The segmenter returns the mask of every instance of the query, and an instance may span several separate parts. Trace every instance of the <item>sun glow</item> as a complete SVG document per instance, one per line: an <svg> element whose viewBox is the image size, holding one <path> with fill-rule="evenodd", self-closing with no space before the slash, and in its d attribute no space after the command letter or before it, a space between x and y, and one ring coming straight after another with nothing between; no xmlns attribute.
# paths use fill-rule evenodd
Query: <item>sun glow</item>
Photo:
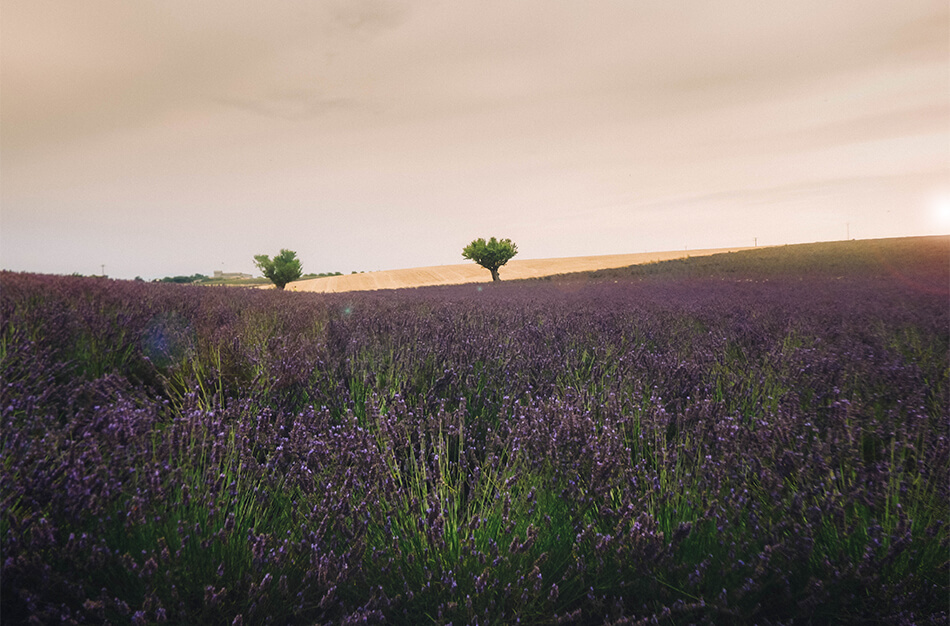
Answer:
<svg viewBox="0 0 950 626"><path fill-rule="evenodd" d="M946 190L942 190L933 192L928 199L928 207L931 220L934 226L942 231L950 233L950 191Z"/></svg>

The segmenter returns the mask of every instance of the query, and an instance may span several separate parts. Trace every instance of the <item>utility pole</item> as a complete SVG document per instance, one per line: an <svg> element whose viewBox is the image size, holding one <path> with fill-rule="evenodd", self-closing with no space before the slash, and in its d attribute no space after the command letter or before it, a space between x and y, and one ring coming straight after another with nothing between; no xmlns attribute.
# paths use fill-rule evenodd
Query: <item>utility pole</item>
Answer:
<svg viewBox="0 0 950 626"><path fill-rule="evenodd" d="M103 264L101 264L101 276L103 277L105 276L104 269L105 265Z"/></svg>
<svg viewBox="0 0 950 626"><path fill-rule="evenodd" d="M757 247L757 237L754 237L754 247Z"/></svg>

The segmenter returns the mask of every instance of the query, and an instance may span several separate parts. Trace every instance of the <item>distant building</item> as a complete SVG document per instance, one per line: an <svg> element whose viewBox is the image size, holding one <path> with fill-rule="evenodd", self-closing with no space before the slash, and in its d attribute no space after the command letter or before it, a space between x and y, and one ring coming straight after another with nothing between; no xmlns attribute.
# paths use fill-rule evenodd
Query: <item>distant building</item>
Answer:
<svg viewBox="0 0 950 626"><path fill-rule="evenodd" d="M237 273L223 272L219 270L215 270L213 274L213 279L250 279L254 276L249 274L243 273Z"/></svg>

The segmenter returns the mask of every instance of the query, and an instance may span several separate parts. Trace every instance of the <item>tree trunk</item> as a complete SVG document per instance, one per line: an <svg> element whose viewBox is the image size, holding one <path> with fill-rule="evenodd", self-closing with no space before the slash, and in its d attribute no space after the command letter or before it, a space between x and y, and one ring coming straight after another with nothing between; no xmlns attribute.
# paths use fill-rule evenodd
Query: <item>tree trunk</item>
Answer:
<svg viewBox="0 0 950 626"><path fill-rule="evenodd" d="M494 282L499 282L500 280L498 269L490 269L493 281Z"/></svg>

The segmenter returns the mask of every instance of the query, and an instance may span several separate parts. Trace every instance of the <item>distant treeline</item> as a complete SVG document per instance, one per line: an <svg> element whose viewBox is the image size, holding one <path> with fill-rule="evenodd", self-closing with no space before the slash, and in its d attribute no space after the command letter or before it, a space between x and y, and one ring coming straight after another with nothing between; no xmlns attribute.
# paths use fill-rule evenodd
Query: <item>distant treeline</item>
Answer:
<svg viewBox="0 0 950 626"><path fill-rule="evenodd" d="M240 282L258 282L264 279L256 278L246 278L240 279L230 278L224 279L211 277L198 273L188 276L170 276L159 279L154 279L152 282L186 284L197 283L209 283ZM343 272L326 272L324 273L311 273L302 275L300 280L337 276L342 276ZM142 280L139 276L136 280Z"/></svg>
<svg viewBox="0 0 950 626"><path fill-rule="evenodd" d="M196 274L189 276L180 276L166 277L154 280L151 282L159 282L183 284L207 281L209 277L205 275L196 273Z"/></svg>

